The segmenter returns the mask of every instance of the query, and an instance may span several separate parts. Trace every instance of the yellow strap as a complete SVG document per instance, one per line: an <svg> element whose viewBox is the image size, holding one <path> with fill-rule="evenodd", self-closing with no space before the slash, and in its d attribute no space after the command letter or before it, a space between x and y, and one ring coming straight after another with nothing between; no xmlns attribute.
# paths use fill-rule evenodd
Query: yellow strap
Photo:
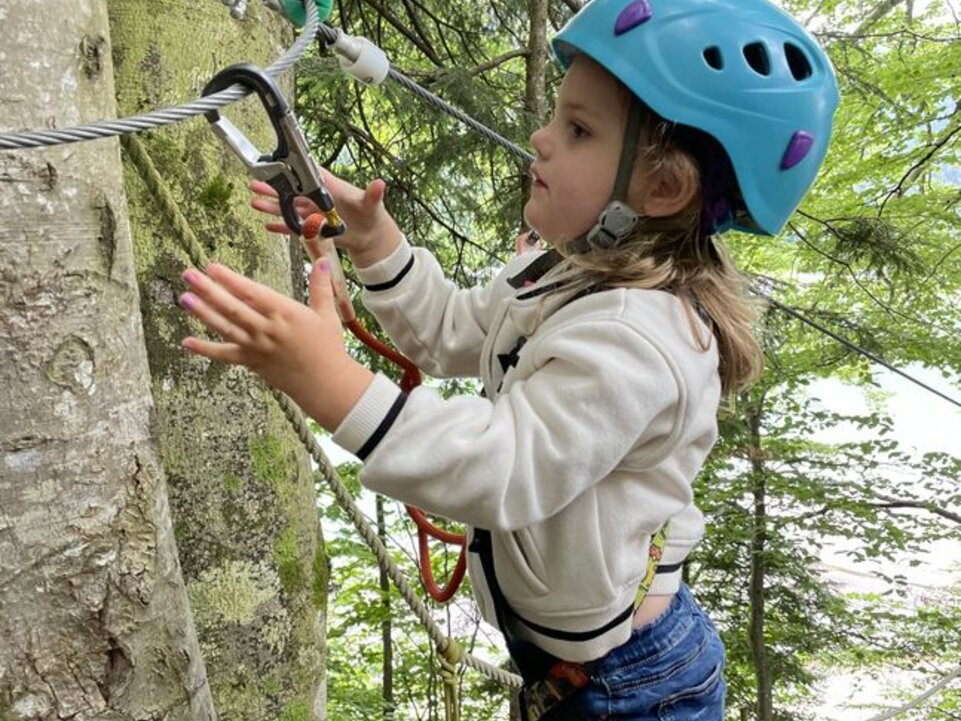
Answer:
<svg viewBox="0 0 961 721"><path fill-rule="evenodd" d="M665 526L657 531L652 538L650 543L646 573L639 585L634 604L635 609L639 608L642 604L646 597L655 577L656 571L662 557L667 535Z"/></svg>

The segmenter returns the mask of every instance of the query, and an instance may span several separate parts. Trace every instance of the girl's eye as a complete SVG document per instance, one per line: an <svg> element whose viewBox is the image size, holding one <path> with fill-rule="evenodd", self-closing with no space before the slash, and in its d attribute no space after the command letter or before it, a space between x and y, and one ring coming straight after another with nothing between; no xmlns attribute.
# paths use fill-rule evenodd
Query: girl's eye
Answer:
<svg viewBox="0 0 961 721"><path fill-rule="evenodd" d="M576 138L582 138L588 136L589 134L588 130L582 126L577 123L573 122L570 124L571 128L571 134Z"/></svg>

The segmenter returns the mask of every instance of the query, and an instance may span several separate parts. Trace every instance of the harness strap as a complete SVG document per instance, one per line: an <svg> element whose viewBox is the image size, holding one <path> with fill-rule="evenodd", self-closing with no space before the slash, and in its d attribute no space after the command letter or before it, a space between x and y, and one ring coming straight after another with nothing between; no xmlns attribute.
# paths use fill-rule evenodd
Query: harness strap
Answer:
<svg viewBox="0 0 961 721"><path fill-rule="evenodd" d="M665 567L660 564L666 542L666 534L667 524L655 533L649 545L648 560L646 572L639 585L632 610L637 610L643 603L657 574L673 572L679 568L681 564L673 564Z"/></svg>
<svg viewBox="0 0 961 721"><path fill-rule="evenodd" d="M574 698L577 691L591 682L591 676L583 664L565 661L512 634L509 627L510 618L543 635L564 640L589 640L604 633L628 619L644 601L657 573L675 571L681 565L659 566L666 540L666 526L654 533L649 548L647 570L639 585L634 602L614 619L600 628L584 632L571 632L548 628L525 619L514 610L506 598L496 577L491 536L489 530L475 528L469 550L478 554L494 607L496 622L507 642L510 654L525 682L520 695L521 715L522 721L573 721L584 718Z"/></svg>
<svg viewBox="0 0 961 721"><path fill-rule="evenodd" d="M491 536L489 531L485 529L475 528L469 550L479 555L484 573L494 606L497 623L505 637L509 637L509 620L514 619L530 629L542 635L561 640L574 641L587 641L603 634L620 624L635 612L644 601L657 574L671 573L677 570L682 564L660 565L667 536L666 526L654 534L650 543L646 573L640 582L633 603L609 622L600 627L585 631L569 631L548 627L526 619L514 610L504 595L495 573Z"/></svg>

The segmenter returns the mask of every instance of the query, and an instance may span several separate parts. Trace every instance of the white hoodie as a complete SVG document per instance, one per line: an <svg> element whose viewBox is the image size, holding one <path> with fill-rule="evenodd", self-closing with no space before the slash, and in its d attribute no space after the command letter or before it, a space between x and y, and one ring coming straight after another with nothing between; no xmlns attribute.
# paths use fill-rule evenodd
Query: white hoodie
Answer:
<svg viewBox="0 0 961 721"><path fill-rule="evenodd" d="M406 396L392 381L379 374L334 434L334 441L366 461L360 479L367 487L433 513L490 530L497 581L515 613L528 624L517 622L510 631L569 662L592 660L627 641L631 632L630 608L647 566L649 538L671 520L661 568L679 567L656 576L650 595L667 595L679 588L681 563L703 534L703 516L692 502L692 481L715 442L720 385L716 344L700 350L681 302L667 292L619 288L578 296L566 289L556 268L538 278L545 254L516 256L488 286L462 291L449 281L428 251L403 243L389 258L356 272L365 286L364 302L402 352L433 377L481 377L487 397L459 396L444 400L436 390L422 385ZM477 555L471 552L467 568L484 619L497 624L489 587ZM594 638L580 640L621 616L625 619Z"/></svg>

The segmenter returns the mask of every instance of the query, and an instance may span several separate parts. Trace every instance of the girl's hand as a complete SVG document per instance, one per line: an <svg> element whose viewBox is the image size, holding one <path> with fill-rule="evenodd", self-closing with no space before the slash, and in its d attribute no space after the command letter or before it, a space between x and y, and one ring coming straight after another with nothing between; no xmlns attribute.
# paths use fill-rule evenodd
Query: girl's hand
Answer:
<svg viewBox="0 0 961 721"><path fill-rule="evenodd" d="M353 263L360 268L370 265L388 256L397 246L403 237L400 230L384 205L383 200L386 190L386 184L381 178L374 181L363 190L335 176L325 169L321 169L324 180L335 202L338 212L347 226L347 233L334 239L336 245L348 252ZM253 181L248 185L255 196L250 203L254 208L269 215L281 217L277 194L271 186L261 181ZM296 198L295 209L302 219L321 210L313 203L305 198ZM264 225L270 232L293 233L283 222L271 221Z"/></svg>
<svg viewBox="0 0 961 721"><path fill-rule="evenodd" d="M515 249L517 255L522 255L529 252L535 251L540 249L540 237L536 230L531 229L517 236L515 240Z"/></svg>
<svg viewBox="0 0 961 721"><path fill-rule="evenodd" d="M182 276L191 289L180 297L180 305L222 338L222 343L190 336L181 343L187 350L214 360L246 366L260 375L271 385L285 392L322 426L333 432L363 394L373 377L371 372L348 356L343 343L343 331L335 309L328 260L322 259L314 266L310 278L310 300L309 307L217 264L211 264L204 273L190 268Z"/></svg>

